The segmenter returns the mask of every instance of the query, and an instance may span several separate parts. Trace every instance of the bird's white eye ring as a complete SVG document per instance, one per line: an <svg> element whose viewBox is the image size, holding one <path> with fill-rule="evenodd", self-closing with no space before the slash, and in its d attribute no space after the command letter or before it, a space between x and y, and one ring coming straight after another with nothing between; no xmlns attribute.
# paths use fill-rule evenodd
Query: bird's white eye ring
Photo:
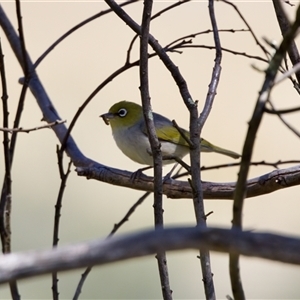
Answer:
<svg viewBox="0 0 300 300"><path fill-rule="evenodd" d="M121 117L125 117L127 114L127 110L125 108L121 108L118 112L118 115Z"/></svg>

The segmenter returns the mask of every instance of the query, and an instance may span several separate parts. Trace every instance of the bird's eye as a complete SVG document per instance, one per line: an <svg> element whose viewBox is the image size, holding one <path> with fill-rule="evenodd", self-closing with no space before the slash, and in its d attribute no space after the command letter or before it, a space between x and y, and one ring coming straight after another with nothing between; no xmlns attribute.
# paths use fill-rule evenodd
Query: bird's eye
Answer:
<svg viewBox="0 0 300 300"><path fill-rule="evenodd" d="M121 117L125 117L127 114L127 110L125 108L121 108L118 112L118 115Z"/></svg>

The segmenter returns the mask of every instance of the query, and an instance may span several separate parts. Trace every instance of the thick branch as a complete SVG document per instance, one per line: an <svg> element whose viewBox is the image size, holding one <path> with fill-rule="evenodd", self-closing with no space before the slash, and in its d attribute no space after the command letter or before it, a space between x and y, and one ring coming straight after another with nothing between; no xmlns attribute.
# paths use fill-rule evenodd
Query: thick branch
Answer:
<svg viewBox="0 0 300 300"><path fill-rule="evenodd" d="M161 251L168 250L197 249L209 249L214 251L223 252L238 253L247 256L258 257L281 262L300 265L300 239L275 235L276 234L246 232L235 230L213 228L189 227L184 228L176 228L146 231L144 232L121 236L103 240L99 240L68 246L64 246L49 250L7 254L4 259L0 260L0 283L4 283L15 279L31 277L56 271L68 270L97 264L100 265L136 257L148 255Z"/></svg>
<svg viewBox="0 0 300 300"><path fill-rule="evenodd" d="M276 170L258 177L248 180L246 184L246 198L254 197L270 193L281 189L299 185L300 183L300 164L291 168ZM89 179L94 179L111 184L130 188L138 190L153 192L153 177L150 177L143 174L139 177L139 180L132 182L131 178L132 174L131 172L106 167L99 164L94 164L94 166L90 168L77 168L78 175L87 177ZM232 200L236 184L235 182L220 183L212 182L202 182L204 199L223 199ZM189 183L185 181L171 180L163 184L163 193L169 198L177 199L188 198L192 198L192 191Z"/></svg>

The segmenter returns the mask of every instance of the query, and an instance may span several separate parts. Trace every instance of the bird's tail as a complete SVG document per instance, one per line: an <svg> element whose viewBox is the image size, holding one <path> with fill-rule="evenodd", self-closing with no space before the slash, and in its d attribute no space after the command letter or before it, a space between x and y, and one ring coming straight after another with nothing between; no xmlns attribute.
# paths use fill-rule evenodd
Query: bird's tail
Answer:
<svg viewBox="0 0 300 300"><path fill-rule="evenodd" d="M214 145L204 139L201 139L201 151L204 152L214 152L229 156L235 159L236 159L242 156L239 154L230 150L225 149Z"/></svg>

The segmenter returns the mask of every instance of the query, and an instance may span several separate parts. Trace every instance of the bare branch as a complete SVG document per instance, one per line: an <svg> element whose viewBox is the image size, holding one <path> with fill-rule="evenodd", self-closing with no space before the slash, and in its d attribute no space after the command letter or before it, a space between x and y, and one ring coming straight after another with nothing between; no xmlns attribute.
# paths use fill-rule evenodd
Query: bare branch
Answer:
<svg viewBox="0 0 300 300"><path fill-rule="evenodd" d="M249 180L246 183L246 197L250 198L274 192L281 189L299 185L300 183L300 165L285 169L275 170L271 172ZM130 172L107 167L99 164L94 164L91 168L79 167L76 169L79 176L84 176L90 179L94 179L111 184L125 187L133 189L153 192L153 177L149 177L143 174L133 183L131 179L132 173ZM236 186L236 182L223 183L207 182L202 182L204 199L223 199L232 200ZM171 182L168 181L163 184L163 193L169 198L177 199L188 198L192 198L192 192L189 183L185 181L172 180Z"/></svg>
<svg viewBox="0 0 300 300"><path fill-rule="evenodd" d="M3 199L0 203L0 233L3 253L10 252L10 212L9 208L10 206L9 202L11 201L11 162L9 145L10 147L8 132L3 132L4 161L5 165L5 174L4 181L5 191ZM9 123L9 116L8 105L7 101L8 99L6 77L4 60L4 56L2 50L2 43L0 43L0 71L1 79L2 93L3 117L3 126L7 127Z"/></svg>
<svg viewBox="0 0 300 300"><path fill-rule="evenodd" d="M277 115L278 117L286 127L298 137L300 137L300 132L286 121L284 117L279 113ZM277 111L276 110L273 103L272 103L270 99L269 99L268 103L269 103L273 111Z"/></svg>
<svg viewBox="0 0 300 300"><path fill-rule="evenodd" d="M121 221L116 224L115 223L113 229L111 232L108 237L114 236L113 235L123 224L129 220L129 218L133 213L137 207L143 203L146 198L150 195L150 192L146 192L143 196L138 199L132 206L121 220Z"/></svg>
<svg viewBox="0 0 300 300"><path fill-rule="evenodd" d="M77 286L75 293L73 297L73 300L75 300L79 299L79 295L80 296L83 285L87 277L91 271L92 270L92 266L88 266L82 275L80 280Z"/></svg>
<svg viewBox="0 0 300 300"><path fill-rule="evenodd" d="M269 108L265 107L265 111L266 113L279 115L283 114L287 114L295 112L299 112L300 111L300 107L298 107L287 109L282 109L278 110L274 108L274 105L269 102L271 106L272 104L272 109L267 109Z"/></svg>
<svg viewBox="0 0 300 300"><path fill-rule="evenodd" d="M6 128L0 128L0 131L11 133L16 132L21 133L27 133L38 130L43 129L48 129L53 127L54 126L65 123L67 121L65 120L57 120L57 121L44 125L31 128L25 129L21 127L17 128L10 128L4 127Z"/></svg>
<svg viewBox="0 0 300 300"><path fill-rule="evenodd" d="M257 60L262 61L266 63L270 62L269 61L259 56L248 54L245 52L241 52L229 49L222 47L221 50L225 52L232 53L230 54L236 55L243 56L248 58ZM185 44L181 45L177 45L176 49L193 48L202 48L212 50L216 49L215 46L203 45L188 45Z"/></svg>
<svg viewBox="0 0 300 300"><path fill-rule="evenodd" d="M151 17L151 21L157 18L163 14L173 9L174 8L179 6L183 4L192 1L190 0L180 0L180 1L173 3L165 8L159 11ZM132 39L130 43L127 51L126 60L125 64L129 64L130 62L130 57L131 53L134 43L138 37L140 35L136 34Z"/></svg>
<svg viewBox="0 0 300 300"><path fill-rule="evenodd" d="M65 189L68 178L69 175L71 171L72 161L69 162L68 165L66 172L64 172L63 165L63 157L60 152L58 146L57 148L57 153L59 172L61 181L59 190L56 203L55 206L54 227L53 232L53 241L52 243L53 247L57 247L59 239L59 225L61 214L62 202ZM52 290L53 300L58 300L59 298L58 285L58 279L57 272L53 272L52 275Z"/></svg>
<svg viewBox="0 0 300 300"><path fill-rule="evenodd" d="M296 5L293 4L289 1L288 0L284 0L284 4L285 3L293 7L294 6Z"/></svg>
<svg viewBox="0 0 300 300"><path fill-rule="evenodd" d="M286 164L299 164L300 162L300 160L289 160L283 161L279 160L275 162L268 162L263 160L261 161L256 161L258 162L253 161L249 164L252 166L260 166L258 165L266 166L271 166L277 169L279 168L279 165ZM240 165L240 162L236 163L223 164L210 166L207 166L209 167L203 166L201 167L201 171L217 169L222 168L238 166ZM182 175L181 173L180 175Z"/></svg>
<svg viewBox="0 0 300 300"><path fill-rule="evenodd" d="M213 33L213 31L212 29L208 29L206 30L186 35L175 40L165 46L165 48L169 48L172 46L173 46L178 43L182 43L184 40L192 38L195 38L200 35L211 33ZM246 32L250 30L244 29L218 29L218 32L227 32L231 33L240 32ZM213 46L214 48L216 47L214 46Z"/></svg>
<svg viewBox="0 0 300 300"><path fill-rule="evenodd" d="M295 73L297 74L297 73L300 69L300 62L296 64L292 67L293 68L285 72L279 77L275 80L274 85L276 85L280 83L286 79L286 78L290 78L291 79L290 77Z"/></svg>
<svg viewBox="0 0 300 300"><path fill-rule="evenodd" d="M197 224L199 226L207 227L203 196L203 188L200 169L201 164L200 155L201 132L212 108L213 103L219 81L221 70L222 53L221 46L215 14L214 7L214 0L209 0L208 8L213 32L215 47L216 47L215 62L213 69L212 76L209 86L209 90L206 97L205 104L199 117L198 116L198 112L197 103L189 108L190 114L190 136L193 147L190 148L191 172L192 177L190 182L193 194L193 201ZM214 284L213 279L213 274L211 268L210 255L208 249L200 249L200 260L204 287L206 299L216 299Z"/></svg>
<svg viewBox="0 0 300 300"><path fill-rule="evenodd" d="M63 246L49 250L7 254L4 259L0 261L0 283L4 283L15 279L26 278L56 271L70 270L91 265L101 265L126 259L148 255L161 251L168 251L188 249L208 249L220 252L238 253L247 256L265 258L265 259L300 265L300 239L267 233L257 233L234 230L214 228L190 227L153 230L101 240L96 240L86 243L82 243L69 246Z"/></svg>
<svg viewBox="0 0 300 300"><path fill-rule="evenodd" d="M142 103L144 118L148 134L148 138L150 143L153 160L154 172L154 215L155 229L159 229L164 227L163 210L163 199L162 162L161 146L157 136L154 121L150 99L148 72L148 45L150 24L153 2L152 0L145 0L144 5L142 18L140 42L140 88ZM162 293L164 300L172 299L172 291L170 287L168 267L167 266L167 260L165 251L160 251L156 253Z"/></svg>
<svg viewBox="0 0 300 300"><path fill-rule="evenodd" d="M290 29L290 23L284 11L280 0L272 0L278 23L280 27L281 31L283 37L287 34ZM291 41L291 42L287 50L288 54L293 65L293 66L299 63L300 63L300 57L298 49L296 44L295 41ZM297 78L298 84L300 83L300 73L298 69L295 74Z"/></svg>

